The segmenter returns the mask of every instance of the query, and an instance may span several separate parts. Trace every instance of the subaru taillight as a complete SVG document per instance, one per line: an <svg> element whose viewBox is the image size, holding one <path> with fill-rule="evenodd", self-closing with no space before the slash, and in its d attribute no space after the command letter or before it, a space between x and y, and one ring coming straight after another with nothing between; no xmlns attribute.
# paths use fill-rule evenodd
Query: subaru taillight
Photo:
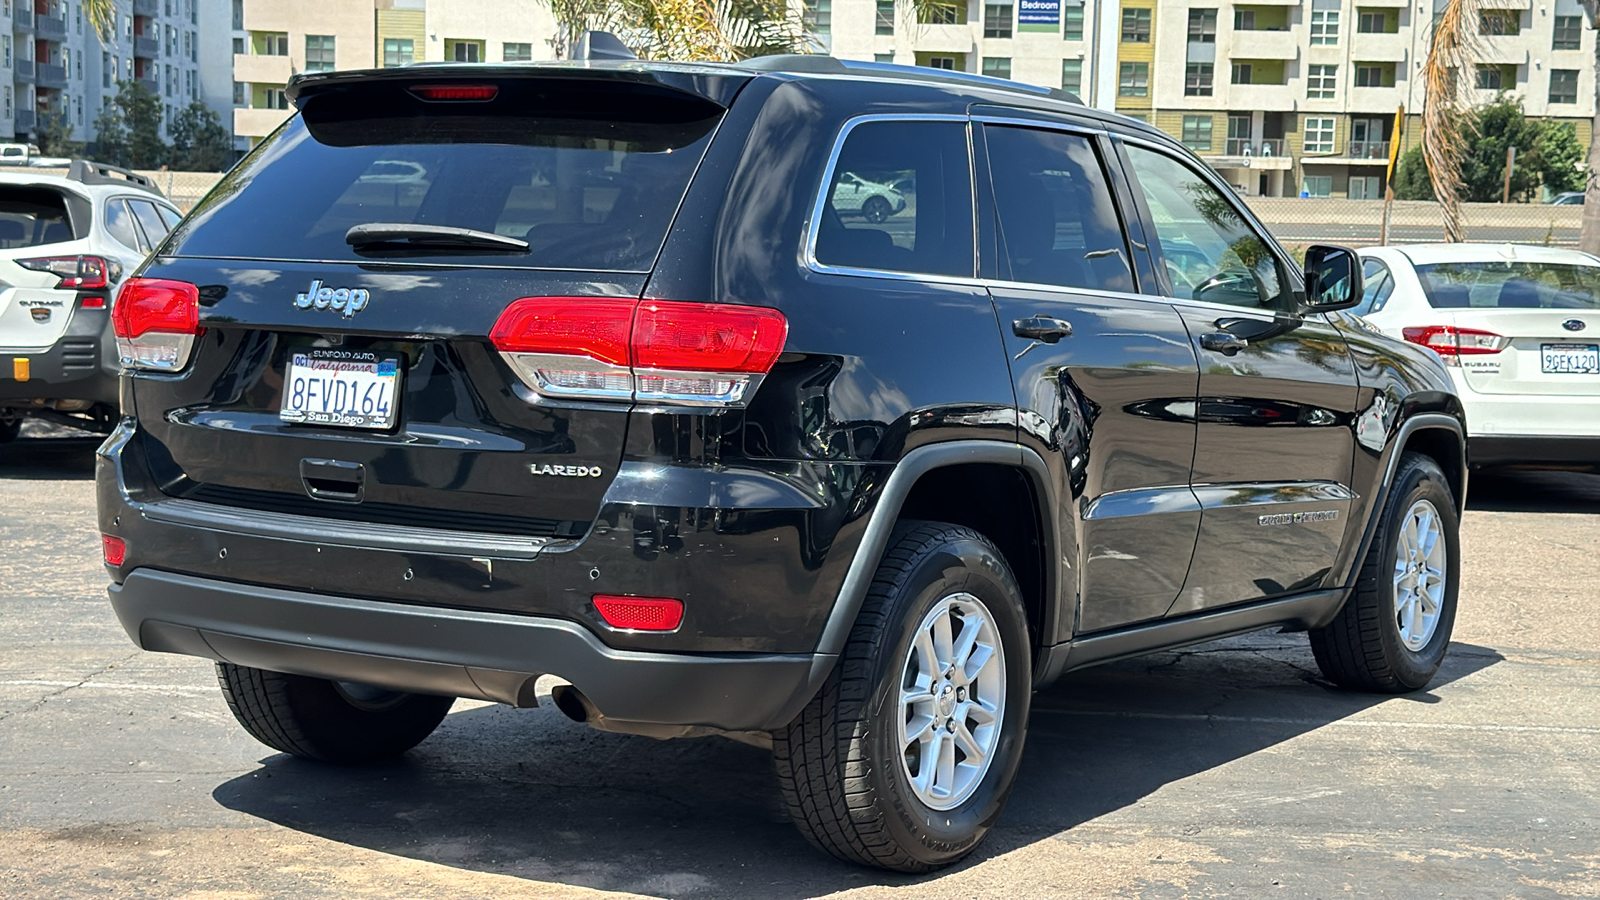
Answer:
<svg viewBox="0 0 1600 900"><path fill-rule="evenodd" d="M122 287L113 306L112 319L121 363L126 367L175 372L187 363L195 337L201 332L198 323L198 289L194 284L158 279L132 278Z"/></svg>
<svg viewBox="0 0 1600 900"><path fill-rule="evenodd" d="M1431 325L1402 328L1402 334L1407 341L1429 348L1441 356L1447 365L1459 365L1458 356L1500 353L1510 344L1510 339L1492 332L1446 325Z"/></svg>
<svg viewBox="0 0 1600 900"><path fill-rule="evenodd" d="M89 290L105 289L108 285L108 273L112 269L104 258L95 256L57 256L15 260L18 265L31 270L51 273L61 279L54 287L64 289Z"/></svg>
<svg viewBox="0 0 1600 900"><path fill-rule="evenodd" d="M611 298L523 298L512 303L499 318L491 332L491 341L523 382L540 395L553 398L628 399L671 405L738 406L744 403L781 354L787 335L787 322L779 311L763 307Z"/></svg>

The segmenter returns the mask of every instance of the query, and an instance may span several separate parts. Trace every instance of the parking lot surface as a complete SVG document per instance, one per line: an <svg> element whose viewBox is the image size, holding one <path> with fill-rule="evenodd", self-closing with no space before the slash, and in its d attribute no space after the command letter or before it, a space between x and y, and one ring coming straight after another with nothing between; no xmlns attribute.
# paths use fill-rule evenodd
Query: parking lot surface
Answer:
<svg viewBox="0 0 1600 900"><path fill-rule="evenodd" d="M106 604L93 507L93 439L38 437L0 448L0 897L715 897L1184 897L1189 896L1600 897L1600 477L1555 472L1478 475L1463 527L1463 590L1453 649L1430 691L1392 699L1337 691L1321 680L1302 635L1260 634L1081 672L1036 696L1021 780L996 829L970 860L945 873L915 879L845 866L811 849L783 816L767 752L722 738L667 742L593 732L546 706L524 711L461 700L437 733L400 761L362 768L313 765L255 744L231 721L208 662L135 650Z"/></svg>

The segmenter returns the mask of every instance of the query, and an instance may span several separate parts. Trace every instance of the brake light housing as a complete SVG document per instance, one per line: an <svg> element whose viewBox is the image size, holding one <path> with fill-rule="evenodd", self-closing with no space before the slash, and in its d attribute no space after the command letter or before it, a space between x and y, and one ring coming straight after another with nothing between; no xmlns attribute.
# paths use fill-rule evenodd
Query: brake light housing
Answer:
<svg viewBox="0 0 1600 900"><path fill-rule="evenodd" d="M112 567L120 567L124 564L126 557L126 543L122 538L102 533L102 542L103 558L105 565Z"/></svg>
<svg viewBox="0 0 1600 900"><path fill-rule="evenodd" d="M494 99L498 92L498 86L490 84L432 84L411 86L408 90L415 96L425 101L434 102L484 102Z"/></svg>
<svg viewBox="0 0 1600 900"><path fill-rule="evenodd" d="M61 289L82 290L103 290L109 286L108 278L115 279L117 266L102 257L77 255L29 258L16 260L17 265L35 271L48 272L61 279L54 287Z"/></svg>
<svg viewBox="0 0 1600 900"><path fill-rule="evenodd" d="M128 368L161 371L177 371L185 366L191 353L195 337L201 333L198 323L199 296L197 286L189 283L159 279L133 278L124 285L113 306L112 321L121 363Z"/></svg>
<svg viewBox="0 0 1600 900"><path fill-rule="evenodd" d="M489 338L522 382L541 397L601 400L630 400L665 405L720 407L742 407L782 353L789 325L781 313L771 308L726 304L609 298L536 297L516 300L500 315Z"/></svg>
<svg viewBox="0 0 1600 900"><path fill-rule="evenodd" d="M1439 355L1447 365L1460 366L1459 356L1494 354L1501 352L1511 344L1510 338L1489 331L1445 325L1432 325L1402 328L1402 334L1405 340L1426 347Z"/></svg>
<svg viewBox="0 0 1600 900"><path fill-rule="evenodd" d="M597 594L592 599L597 612L605 623L614 629L636 631L663 632L673 632L681 625L685 607L681 600L670 598L638 597Z"/></svg>

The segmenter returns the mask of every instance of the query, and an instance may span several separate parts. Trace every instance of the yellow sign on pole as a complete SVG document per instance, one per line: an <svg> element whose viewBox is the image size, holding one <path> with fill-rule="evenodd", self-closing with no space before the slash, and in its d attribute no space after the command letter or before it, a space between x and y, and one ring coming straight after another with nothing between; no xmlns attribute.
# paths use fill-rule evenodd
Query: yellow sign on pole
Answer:
<svg viewBox="0 0 1600 900"><path fill-rule="evenodd" d="M1400 105L1397 109L1393 128L1391 134L1391 145L1389 154L1388 173L1388 181L1392 183L1397 163L1401 138L1404 133L1404 106Z"/></svg>

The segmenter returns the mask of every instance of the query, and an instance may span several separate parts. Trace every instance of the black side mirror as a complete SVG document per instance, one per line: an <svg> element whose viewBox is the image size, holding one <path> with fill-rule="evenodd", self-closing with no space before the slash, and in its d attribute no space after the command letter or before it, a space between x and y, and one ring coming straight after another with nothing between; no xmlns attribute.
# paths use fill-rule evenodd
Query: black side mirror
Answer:
<svg viewBox="0 0 1600 900"><path fill-rule="evenodd" d="M1305 251L1304 276L1306 288L1305 310L1312 312L1326 312L1352 308L1360 303L1363 295L1362 268L1355 251L1342 247L1323 245L1312 245Z"/></svg>

